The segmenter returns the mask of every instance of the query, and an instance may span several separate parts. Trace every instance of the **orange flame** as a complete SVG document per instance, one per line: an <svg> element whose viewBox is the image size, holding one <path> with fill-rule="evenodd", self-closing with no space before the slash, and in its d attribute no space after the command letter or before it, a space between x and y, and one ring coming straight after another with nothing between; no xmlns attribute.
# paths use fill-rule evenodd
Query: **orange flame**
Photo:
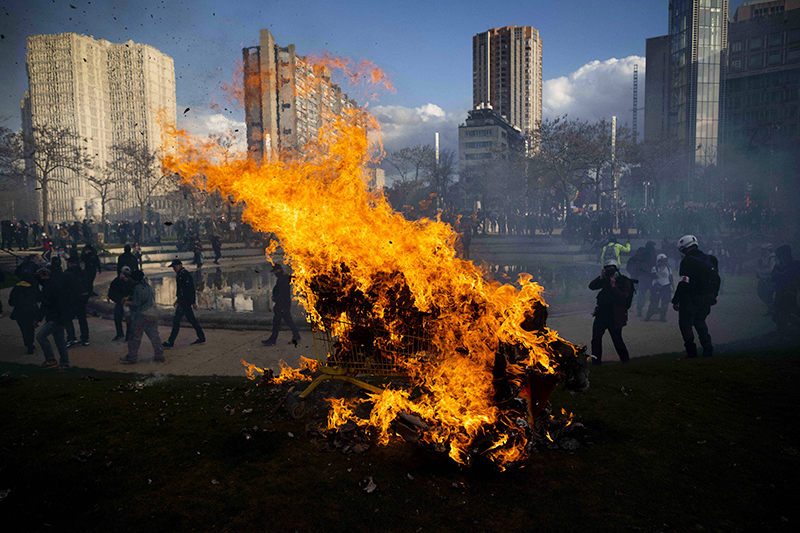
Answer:
<svg viewBox="0 0 800 533"><path fill-rule="evenodd" d="M367 132L379 129L376 120L363 110L349 110L319 130L317 140L305 146L304 154L285 154L258 162L221 157L218 145L193 138L185 131L172 131L174 152L163 160L164 166L194 185L218 192L246 205L244 220L258 231L272 232L278 237L294 275L294 292L305 308L310 322L317 328L331 327L321 286L340 304L357 295L363 296L370 321L378 321L393 340L407 334L397 306L412 308L422 317L420 324L430 342L424 351L394 362L403 368L417 393L413 398L407 390L388 389L368 397L373 406L369 420L381 443L388 443L393 435L392 424L401 412L416 414L430 426L422 439L446 451L457 463L468 464L471 444L478 438L491 440L485 453L500 465L524 457L526 440L522 431L498 409L493 398L492 365L501 342L521 347L527 358L508 370L518 374L528 366L548 375L556 372L555 356L549 344L561 339L547 327L532 332L522 327L534 307L545 308L541 287L527 274L520 275L516 286L488 282L472 263L458 258L454 247L459 235L446 223L425 218L410 223L393 210L381 193L370 192L365 185L366 168L380 151ZM352 419L355 403L331 400L330 428ZM353 321L360 311L344 306L343 316ZM242 361L249 373L263 370Z"/></svg>

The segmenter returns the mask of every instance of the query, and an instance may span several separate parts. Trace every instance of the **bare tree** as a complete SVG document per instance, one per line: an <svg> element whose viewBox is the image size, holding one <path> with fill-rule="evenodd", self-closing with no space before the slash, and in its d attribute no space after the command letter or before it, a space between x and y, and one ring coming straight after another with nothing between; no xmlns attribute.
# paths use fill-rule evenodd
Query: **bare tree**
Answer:
<svg viewBox="0 0 800 533"><path fill-rule="evenodd" d="M145 224L147 208L153 198L161 188L169 182L171 175L163 172L161 166L161 156L158 150L151 150L144 142L129 140L117 144L112 147L114 154L112 165L113 170L117 173L117 178L125 181L140 209L142 233L142 239L146 239L145 230Z"/></svg>
<svg viewBox="0 0 800 533"><path fill-rule="evenodd" d="M91 168L91 160L85 145L86 139L82 138L70 128L51 125L33 126L30 132L22 132L12 133L8 131L3 132L2 155L3 164L10 173L11 178L16 182L30 180L36 183L41 193L42 223L43 231L49 235L49 216L50 208L49 195L52 184L56 183L67 184L64 171L79 173Z"/></svg>
<svg viewBox="0 0 800 533"><path fill-rule="evenodd" d="M86 179L89 184L97 193L101 201L101 221L103 228L103 235L108 238L107 232L106 213L108 203L112 201L120 201L122 198L118 196L119 188L119 182L117 173L111 164L104 168L95 167L94 171L87 174Z"/></svg>

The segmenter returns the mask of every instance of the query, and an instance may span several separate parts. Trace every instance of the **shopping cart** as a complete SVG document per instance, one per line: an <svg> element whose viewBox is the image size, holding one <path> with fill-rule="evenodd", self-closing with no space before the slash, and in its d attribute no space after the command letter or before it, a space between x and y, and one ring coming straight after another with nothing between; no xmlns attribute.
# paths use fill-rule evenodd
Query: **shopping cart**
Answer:
<svg viewBox="0 0 800 533"><path fill-rule="evenodd" d="M397 327L388 329L380 320L357 314L343 314L337 318L323 317L321 326L314 328L312 333L314 341L316 358L319 364L317 370L321 372L299 396L299 401L290 409L293 418L302 418L306 412L305 400L323 381L336 380L348 382L378 395L384 390L358 378L364 375L394 377L406 376L405 364L410 360L424 360L429 357L430 339L424 333L424 314L413 310L393 314Z"/></svg>

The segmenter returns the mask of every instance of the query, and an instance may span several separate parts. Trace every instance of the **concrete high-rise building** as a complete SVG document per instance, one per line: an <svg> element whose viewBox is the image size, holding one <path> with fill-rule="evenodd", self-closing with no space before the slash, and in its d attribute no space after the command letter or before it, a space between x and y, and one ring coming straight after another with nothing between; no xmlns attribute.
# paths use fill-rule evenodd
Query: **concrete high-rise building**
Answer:
<svg viewBox="0 0 800 533"><path fill-rule="evenodd" d="M513 126L494 110L487 108L470 110L465 123L459 126L459 168L463 169L500 159L505 160L525 153L525 140L519 129Z"/></svg>
<svg viewBox="0 0 800 533"><path fill-rule="evenodd" d="M38 35L27 38L26 64L30 87L22 103L22 117L23 131L29 132L36 126L52 125L71 128L81 139L85 139L88 154L94 157L96 166L103 167L113 159L112 147L117 143L129 140L143 141L150 151L161 147L161 120L174 126L176 119L176 98L173 60L149 45L135 43L130 40L124 43L112 43L105 40L72 33ZM89 216L98 217L96 193L84 177L66 169L59 169L50 191L51 221L71 221ZM134 208L130 192L123 187L114 195L123 197L121 209Z"/></svg>
<svg viewBox="0 0 800 533"><path fill-rule="evenodd" d="M526 136L534 131L542 119L542 39L536 29L530 26L509 26L500 28L491 29L473 36L473 109L490 107L502 116L513 126L518 127Z"/></svg>
<svg viewBox="0 0 800 533"><path fill-rule="evenodd" d="M243 48L245 110L248 150L251 158L258 161L281 150L299 150L309 141L315 138L319 129L335 116L339 116L346 109L355 109L359 107L336 84L332 83L329 68L296 54L294 45L283 47L276 44L269 30L260 30L259 46Z"/></svg>

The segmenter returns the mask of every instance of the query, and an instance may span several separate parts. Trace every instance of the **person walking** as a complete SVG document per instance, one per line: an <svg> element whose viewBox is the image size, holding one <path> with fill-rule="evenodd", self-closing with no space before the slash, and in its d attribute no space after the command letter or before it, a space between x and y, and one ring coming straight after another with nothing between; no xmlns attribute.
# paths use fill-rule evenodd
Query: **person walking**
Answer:
<svg viewBox="0 0 800 533"><path fill-rule="evenodd" d="M276 263L272 270L276 277L276 282L272 292L273 309L274 313L272 329L272 334L268 339L261 341L264 346L272 346L276 345L282 321L286 323L292 333L292 343L296 345L302 339L291 315L291 305L292 297L290 284L291 280L290 276L284 272L282 265Z"/></svg>
<svg viewBox="0 0 800 533"><path fill-rule="evenodd" d="M14 308L10 316L11 319L16 321L23 337L23 342L27 350L28 355L33 354L35 349L34 343L35 331L34 325L36 321L39 310L39 288L34 276L26 271L17 276L21 279L11 291L8 301L9 305Z"/></svg>
<svg viewBox="0 0 800 533"><path fill-rule="evenodd" d="M120 358L120 362L124 364L136 364L138 357L138 353L143 335L145 333L152 344L155 362L164 362L163 349L158 330L157 318L153 313L155 309L155 291L147 282L142 270L136 270L131 273L131 280L134 286L133 296L124 298L124 304L130 307L132 319L131 334L128 340L128 354Z"/></svg>
<svg viewBox="0 0 800 533"><path fill-rule="evenodd" d="M95 250L92 244L86 244L80 256L80 260L84 265L84 273L90 297L94 296L98 296L98 294L94 292L94 282L97 274L102 273L102 266Z"/></svg>
<svg viewBox="0 0 800 533"><path fill-rule="evenodd" d="M44 368L52 368L57 366L61 369L68 369L70 365L65 337L65 324L72 319L68 294L63 289L60 277L51 278L51 273L49 269L43 268L36 272L41 289L41 304L34 328L38 325L39 321L45 320L44 324L39 330L35 337L44 351L45 360L40 366ZM52 335L59 354L59 361L56 362L52 346L47 338Z"/></svg>
<svg viewBox="0 0 800 533"><path fill-rule="evenodd" d="M116 336L111 340L115 341L123 339L128 340L130 335L131 327L131 323L130 319L125 319L125 309L123 303L125 298L132 297L134 286L130 278L131 272L130 267L126 266L121 269L120 275L111 282L108 292L108 298L115 304L114 311L114 320L116 331ZM125 323L125 330L123 333L123 319Z"/></svg>
<svg viewBox="0 0 800 533"><path fill-rule="evenodd" d="M619 272L619 263L613 259L608 259L599 276L590 282L589 289L601 291L597 294L597 305L595 309L591 345L593 358L592 365L600 365L602 361L602 337L607 329L622 364L627 364L630 359L628 350L622 337L622 328L627 325L628 311L628 302L633 286L630 280Z"/></svg>
<svg viewBox="0 0 800 533"><path fill-rule="evenodd" d="M221 251L221 241L219 235L213 235L210 240L211 240L211 244L214 255L214 264L219 264L219 260L222 256Z"/></svg>
<svg viewBox="0 0 800 533"><path fill-rule="evenodd" d="M601 265L605 265L607 261L613 260L616 261L617 265L620 265L620 253L628 253L632 250L629 238L625 245L619 244L616 239L613 233L609 236L606 246L601 250Z"/></svg>
<svg viewBox="0 0 800 533"><path fill-rule="evenodd" d="M172 329L168 340L162 344L163 347L172 348L180 330L181 319L185 316L189 322L194 328L198 338L190 344L194 345L205 343L206 339L203 331L193 311L197 309L195 284L192 275L184 268L181 261L177 259L172 262L170 266L176 274L177 286L177 296L172 324Z"/></svg>
<svg viewBox="0 0 800 533"><path fill-rule="evenodd" d="M88 302L90 294L84 273L80 267L80 259L76 254L68 258L67 265L67 269L62 276L64 281L64 289L69 295L73 313L73 318L77 318L80 330L80 341L77 340L74 327L72 318L65 324L67 335L67 346L70 347L80 344L84 346L89 346L89 329L86 314L86 306Z"/></svg>
<svg viewBox="0 0 800 533"><path fill-rule="evenodd" d="M651 275L652 280L650 304L644 321L649 321L655 313L660 313L660 322L666 322L666 315L669 303L674 287L674 280L673 273L668 264L668 257L664 254L657 255L657 265L652 268Z"/></svg>
<svg viewBox="0 0 800 533"><path fill-rule="evenodd" d="M694 338L693 329L696 330L698 339L703 349L703 357L713 356L712 340L705 321L711 310L711 306L717 304L720 283L717 258L712 255L707 255L698 249L698 239L693 235L686 235L678 241L678 248L683 256L680 264L679 279L672 301L673 307L679 314L678 324L687 354L687 358L696 358L698 353Z"/></svg>

